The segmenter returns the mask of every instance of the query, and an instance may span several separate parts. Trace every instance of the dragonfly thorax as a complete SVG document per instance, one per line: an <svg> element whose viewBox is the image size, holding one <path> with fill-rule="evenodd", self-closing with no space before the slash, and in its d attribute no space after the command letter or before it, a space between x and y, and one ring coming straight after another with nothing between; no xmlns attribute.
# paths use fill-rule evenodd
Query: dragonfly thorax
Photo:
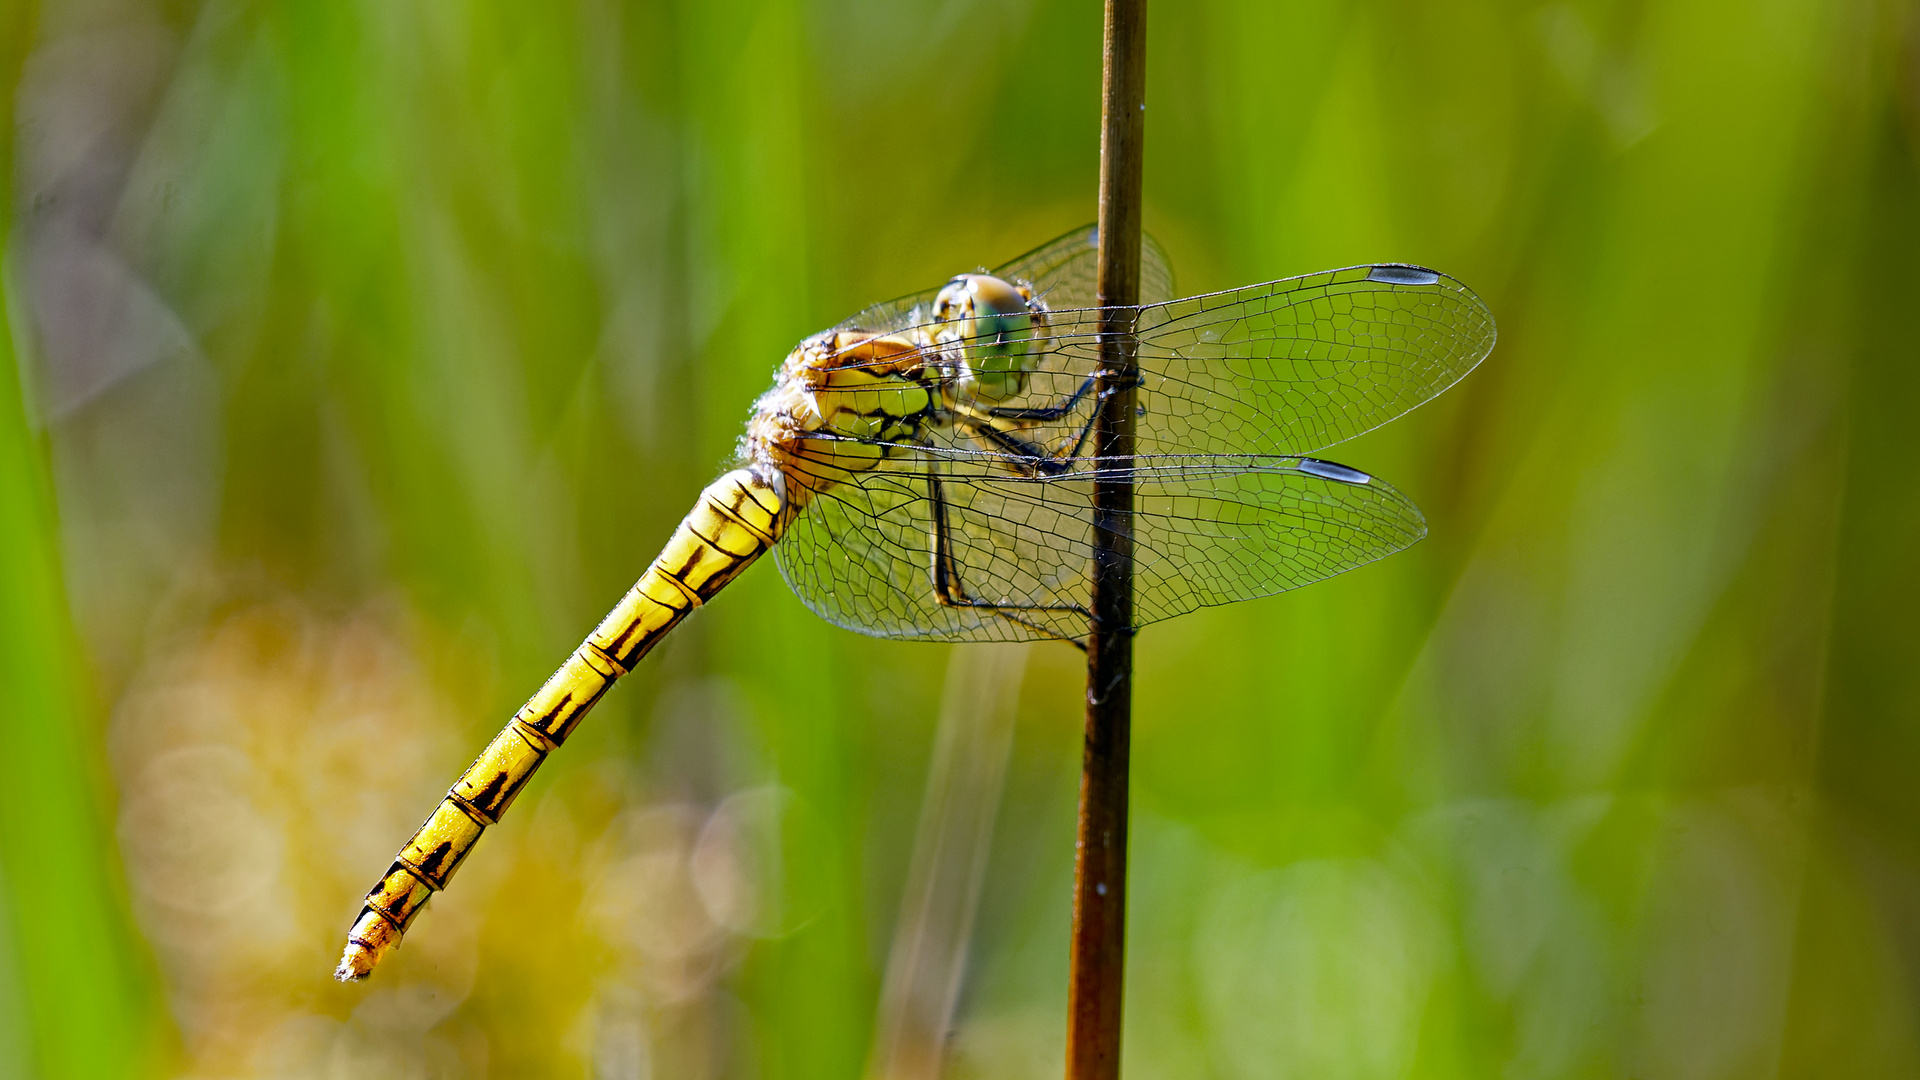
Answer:
<svg viewBox="0 0 1920 1080"><path fill-rule="evenodd" d="M833 331L809 337L791 357L782 373L803 387L807 407L799 418L802 429L862 440L896 440L908 437L930 408L932 399L922 379L927 351L909 338L858 331Z"/></svg>
<svg viewBox="0 0 1920 1080"><path fill-rule="evenodd" d="M934 395L925 381L927 347L908 337L844 330L826 332L806 339L786 358L774 387L759 399L742 445L743 457L787 471L798 468L805 485L817 487L875 467L899 446L912 443L934 410Z"/></svg>

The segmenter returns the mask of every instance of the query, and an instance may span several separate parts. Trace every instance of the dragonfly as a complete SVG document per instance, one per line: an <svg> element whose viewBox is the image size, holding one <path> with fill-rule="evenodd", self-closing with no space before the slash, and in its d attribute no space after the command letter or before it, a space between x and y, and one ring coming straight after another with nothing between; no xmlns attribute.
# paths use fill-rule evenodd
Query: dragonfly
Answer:
<svg viewBox="0 0 1920 1080"><path fill-rule="evenodd" d="M802 603L833 624L878 637L956 642L1058 640L1083 646L1089 630L1096 528L1128 529L1135 561L1135 628L1204 607L1281 593L1400 552L1426 535L1425 518L1408 498L1371 474L1312 455L1406 413L1459 381L1493 349L1493 315L1469 288L1441 272L1400 263L1362 265L1178 299L1165 253L1150 237L1142 239L1141 305L1118 312L1098 306L1095 288L1096 228L1085 226L992 271L961 274L935 289L872 306L795 347L752 409L734 468L709 486L635 585L467 768L366 898L335 974L343 982L367 978L588 710L675 627L769 551ZM1103 341L1129 333L1137 356L1135 454L1121 459L1088 452L1097 413L1114 386L1103 369ZM1131 479L1136 494L1132 514L1095 520L1092 488L1103 479Z"/></svg>

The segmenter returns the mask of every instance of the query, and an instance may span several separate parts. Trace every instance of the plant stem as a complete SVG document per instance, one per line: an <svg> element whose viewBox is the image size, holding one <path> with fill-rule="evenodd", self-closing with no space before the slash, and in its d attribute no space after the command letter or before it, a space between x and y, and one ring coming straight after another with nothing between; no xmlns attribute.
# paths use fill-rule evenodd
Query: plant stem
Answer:
<svg viewBox="0 0 1920 1080"><path fill-rule="evenodd" d="M1134 451L1136 365L1132 327L1139 301L1144 113L1145 0L1105 0L1097 302L1103 307L1101 397L1094 444L1101 471L1094 484L1094 575L1089 636L1087 707L1077 842L1066 1071L1068 1080L1113 1080L1118 1076L1124 963L1125 887L1133 621L1132 478L1114 466L1130 466Z"/></svg>

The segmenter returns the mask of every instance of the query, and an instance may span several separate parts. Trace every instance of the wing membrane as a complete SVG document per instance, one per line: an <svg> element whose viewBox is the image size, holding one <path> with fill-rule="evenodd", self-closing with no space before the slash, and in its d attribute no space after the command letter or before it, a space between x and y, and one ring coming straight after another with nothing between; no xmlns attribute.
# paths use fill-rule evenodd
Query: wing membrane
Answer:
<svg viewBox="0 0 1920 1080"><path fill-rule="evenodd" d="M1448 276L1416 267L1387 265L1354 267L1143 307L1135 326L1144 382L1141 453L1308 454L1357 436L1428 401L1459 380L1491 351L1496 337L1492 315L1472 291ZM1092 329L1084 318L1076 329Z"/></svg>
<svg viewBox="0 0 1920 1080"><path fill-rule="evenodd" d="M1096 276L1097 228L1085 225L990 271L997 277L1031 283L1037 296L1051 307L1062 309L1092 308L1097 305ZM892 333L931 322L932 302L942 286L870 306L834 327L838 330L862 329L880 333ZM1163 249L1151 236L1142 234L1141 296L1144 303L1156 303L1172 299L1173 274Z"/></svg>
<svg viewBox="0 0 1920 1080"><path fill-rule="evenodd" d="M890 444L872 471L801 479L818 493L775 550L782 573L810 608L838 625L881 636L961 641L1079 638L1087 631L1093 540L1091 489L1102 469L1123 472L1135 481L1136 619L1140 626L1202 607L1280 592L1343 572L1407 547L1426 534L1421 514L1402 494L1363 473L1305 456L1385 423L1439 394L1485 358L1496 340L1492 315L1470 290L1445 274L1398 264L1360 266L1139 307L1134 322L1141 376L1137 456L1122 466L1082 455L1099 396L1089 390L1101 362L1102 311L1093 307L1094 239L1091 229L1069 234L996 272L1034 282L1053 308L1046 321L1022 333L1030 344L1020 394L983 402L962 382L935 397L953 402L952 412L921 427L914 444ZM896 333L924 323L935 290L872 308L843 325ZM1000 331L993 341L929 344L925 380L933 384L967 369L968 349L1006 350L1020 341ZM1149 240L1147 296L1167 296L1165 261ZM883 388L865 412L886 411Z"/></svg>
<svg viewBox="0 0 1920 1080"><path fill-rule="evenodd" d="M1490 352L1496 338L1493 318L1475 294L1450 277L1413 266L1361 266L1144 306L1135 317L1140 377L1137 445L1140 455L1299 456L1319 451L1372 429L1428 401L1464 376ZM1101 363L1101 310L1053 310L1045 327L1022 332L1034 350L1023 394L993 404L1026 441L1053 454L1072 450L1093 414L1094 397L1081 392ZM1059 264L1072 270L1082 259ZM961 342L960 350L983 346Z"/></svg>
<svg viewBox="0 0 1920 1080"><path fill-rule="evenodd" d="M1092 543L1091 471L1045 479L1006 475L991 459L928 452L820 493L774 550L786 581L812 610L837 625L880 636L957 641L1028 640L1046 637L1080 638L1086 632ZM1297 459L1201 459L1143 464L1126 470L1138 487L1135 529L1137 626L1205 607L1281 592L1337 574L1403 549L1425 535L1425 523L1412 503L1388 485L1344 467ZM943 494L948 565L975 606L943 605L933 582L937 549L935 487Z"/></svg>

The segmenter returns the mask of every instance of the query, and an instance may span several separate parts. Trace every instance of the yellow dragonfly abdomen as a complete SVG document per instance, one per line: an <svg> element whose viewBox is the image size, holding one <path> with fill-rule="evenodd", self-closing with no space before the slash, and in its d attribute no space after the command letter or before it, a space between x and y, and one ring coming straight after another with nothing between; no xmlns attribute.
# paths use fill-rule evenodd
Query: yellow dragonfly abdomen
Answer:
<svg viewBox="0 0 1920 1080"><path fill-rule="evenodd" d="M594 703L688 613L713 597L775 543L791 517L780 479L768 480L751 468L740 468L710 485L638 582L466 770L367 897L335 974L342 981L363 979L392 950L433 893L443 889L486 827L497 822L549 752L563 743Z"/></svg>

